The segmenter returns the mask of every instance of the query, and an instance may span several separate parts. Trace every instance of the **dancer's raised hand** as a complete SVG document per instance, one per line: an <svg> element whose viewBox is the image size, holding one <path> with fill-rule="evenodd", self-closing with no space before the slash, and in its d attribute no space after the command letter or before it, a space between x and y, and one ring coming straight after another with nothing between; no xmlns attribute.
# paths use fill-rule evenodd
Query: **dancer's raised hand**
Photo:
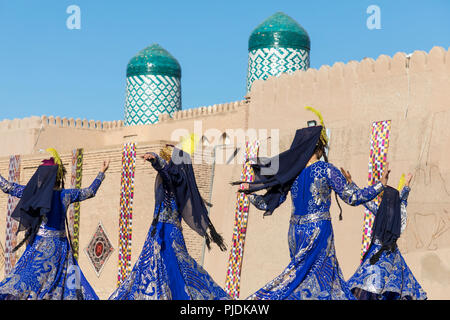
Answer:
<svg viewBox="0 0 450 320"><path fill-rule="evenodd" d="M146 153L142 156L140 157L143 158L145 160L149 161L153 159L155 159L155 157L153 153L148 152Z"/></svg>
<svg viewBox="0 0 450 320"><path fill-rule="evenodd" d="M412 173L408 173L407 177L406 178L405 186L409 187L410 185L410 183L413 177L413 174Z"/></svg>
<svg viewBox="0 0 450 320"><path fill-rule="evenodd" d="M382 184L385 186L386 186L389 178L390 171L389 167L389 163L386 163L386 167L384 168L383 173L381 179Z"/></svg>
<svg viewBox="0 0 450 320"><path fill-rule="evenodd" d="M352 183L351 173L350 175L349 171L347 171L341 167L340 169L342 173L346 179L349 184Z"/></svg>
<svg viewBox="0 0 450 320"><path fill-rule="evenodd" d="M102 165L101 172L105 173L108 169L109 168L110 160L108 159L109 160L104 160Z"/></svg>

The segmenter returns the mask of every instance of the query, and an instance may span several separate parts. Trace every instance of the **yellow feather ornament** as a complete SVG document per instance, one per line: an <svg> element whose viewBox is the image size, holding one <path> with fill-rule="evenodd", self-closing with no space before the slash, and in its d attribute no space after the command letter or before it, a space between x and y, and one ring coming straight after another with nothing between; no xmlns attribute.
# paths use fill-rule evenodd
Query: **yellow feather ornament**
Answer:
<svg viewBox="0 0 450 320"><path fill-rule="evenodd" d="M60 157L57 151L53 148L47 148L46 151L47 152L51 155L54 160L54 161L58 166L58 171L57 176L58 180L64 179L63 178L64 175L63 170L63 165Z"/></svg>
<svg viewBox="0 0 450 320"><path fill-rule="evenodd" d="M398 191L401 191L405 185L406 183L405 174L402 174L402 175L399 181L398 187Z"/></svg>
<svg viewBox="0 0 450 320"><path fill-rule="evenodd" d="M320 121L320 123L322 127L321 137L320 138L324 144L324 145L328 145L328 138L326 132L326 130L323 118L320 112L317 110L309 106L306 106L305 109L310 111L317 115Z"/></svg>

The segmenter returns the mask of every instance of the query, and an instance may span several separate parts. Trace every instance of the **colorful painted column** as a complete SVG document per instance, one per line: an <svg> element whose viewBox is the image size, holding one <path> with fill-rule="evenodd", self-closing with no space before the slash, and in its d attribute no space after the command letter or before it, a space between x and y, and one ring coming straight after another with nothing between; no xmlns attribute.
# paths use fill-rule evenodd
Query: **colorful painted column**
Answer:
<svg viewBox="0 0 450 320"><path fill-rule="evenodd" d="M80 202L77 202L70 205L68 212L68 217L69 221L68 225L73 247L74 258L78 260L79 252L79 239L80 217ZM83 149L81 148L79 149L74 149L72 152L71 182L71 188L75 188L80 189L82 184L82 178L83 156Z"/></svg>
<svg viewBox="0 0 450 320"><path fill-rule="evenodd" d="M164 114L172 115L175 111L181 110L181 68L177 60L167 51L157 44L153 44L142 50L134 57L129 62L127 68L127 83L125 113L125 126L152 124L159 122L159 115Z"/></svg>
<svg viewBox="0 0 450 320"><path fill-rule="evenodd" d="M372 127L370 144L369 165L368 184L372 185L381 180L382 174L387 162L387 154L389 145L389 141L391 124L391 120L386 120L372 123ZM371 242L372 229L375 217L373 213L366 209L365 209L362 241L361 254L361 261ZM380 195L374 199L378 206L381 202L382 195Z"/></svg>
<svg viewBox="0 0 450 320"><path fill-rule="evenodd" d="M18 229L18 222L11 218L11 213L12 214L19 200L18 198L8 195L7 211L6 216L6 228L5 253L4 252L5 260L5 275L11 272L17 260L17 252L11 252L17 244L17 237L16 233ZM19 183L20 177L20 170L21 158L18 154L10 157L9 168L9 172L8 181L10 182Z"/></svg>
<svg viewBox="0 0 450 320"><path fill-rule="evenodd" d="M310 63L310 39L305 29L293 19L282 12L277 12L257 26L250 36L248 44L249 55L248 59L247 92L250 92L253 81L260 79L265 80L272 76L278 76L284 73L292 73L298 70L308 70Z"/></svg>
<svg viewBox="0 0 450 320"><path fill-rule="evenodd" d="M247 227L250 203L246 194L239 192L237 195L235 214L235 221L229 258L225 284L225 290L231 297L235 299L239 298L240 290L240 286L241 272L244 253L244 249ZM254 173L252 168L250 159L254 159L258 156L259 146L260 144L258 140L252 143L246 142L244 165L241 174L241 181L245 181L252 182L254 178Z"/></svg>
<svg viewBox="0 0 450 320"><path fill-rule="evenodd" d="M2 244L0 241L0 271L3 268L5 261L4 249Z"/></svg>
<svg viewBox="0 0 450 320"><path fill-rule="evenodd" d="M128 275L131 270L131 256L132 234L132 221L133 207L136 155L136 143L125 143L123 148L122 159L121 191L120 198L119 236L118 271L118 276L117 285L119 286L121 283Z"/></svg>

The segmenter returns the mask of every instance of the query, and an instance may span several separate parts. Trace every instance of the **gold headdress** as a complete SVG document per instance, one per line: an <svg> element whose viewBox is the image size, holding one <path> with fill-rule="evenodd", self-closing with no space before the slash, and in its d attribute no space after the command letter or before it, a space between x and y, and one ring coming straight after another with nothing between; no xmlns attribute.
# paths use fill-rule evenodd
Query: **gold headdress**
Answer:
<svg viewBox="0 0 450 320"><path fill-rule="evenodd" d="M54 160L55 164L57 164L58 165L57 180L61 182L64 177L64 169L63 164L59 155L57 151L53 148L47 148L46 151L47 152L51 155Z"/></svg>
<svg viewBox="0 0 450 320"><path fill-rule="evenodd" d="M195 152L196 146L199 140L197 136L193 133L183 137L181 137L180 142L177 147L190 155L191 155ZM167 145L161 149L159 154L160 156L161 157L167 161L170 161L172 156L173 150L174 145Z"/></svg>
<svg viewBox="0 0 450 320"><path fill-rule="evenodd" d="M326 132L326 130L323 118L320 112L317 110L309 106L306 106L305 109L311 111L317 115L320 121L321 127L322 125L322 130L321 134L320 139L324 145L325 146L329 145L328 144L328 138Z"/></svg>
<svg viewBox="0 0 450 320"><path fill-rule="evenodd" d="M172 154L173 151L170 145L167 145L161 149L159 153L159 156L165 160L170 162Z"/></svg>

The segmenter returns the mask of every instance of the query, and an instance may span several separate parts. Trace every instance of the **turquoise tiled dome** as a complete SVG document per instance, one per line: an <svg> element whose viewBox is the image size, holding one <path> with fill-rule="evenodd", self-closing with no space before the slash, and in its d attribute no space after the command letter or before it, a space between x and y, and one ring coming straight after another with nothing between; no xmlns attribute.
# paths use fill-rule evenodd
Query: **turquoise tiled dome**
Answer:
<svg viewBox="0 0 450 320"><path fill-rule="evenodd" d="M166 50L159 45L155 43L138 52L129 62L127 68L127 77L141 75L159 75L172 76L177 78L181 78L181 67L177 60Z"/></svg>
<svg viewBox="0 0 450 320"><path fill-rule="evenodd" d="M306 31L293 19L282 12L278 12L268 18L255 28L250 36L248 44L249 57L248 62L247 85L247 92L250 92L252 84L255 80L265 80L273 76L278 76L284 73L292 74L298 70L308 70L310 63L310 39Z"/></svg>
<svg viewBox="0 0 450 320"><path fill-rule="evenodd" d="M276 48L280 47L287 48L303 49L309 51L310 49L310 39L308 34L304 28L293 19L287 15L281 12L277 12L265 20L259 25L254 30L250 36L248 44L248 50L250 51L262 48Z"/></svg>
<svg viewBox="0 0 450 320"><path fill-rule="evenodd" d="M165 114L172 116L174 112L181 110L181 67L177 60L167 51L157 44L152 44L141 51L129 61L127 68L127 75L126 80L127 84L125 110L125 125L144 125L158 123L160 115Z"/></svg>

